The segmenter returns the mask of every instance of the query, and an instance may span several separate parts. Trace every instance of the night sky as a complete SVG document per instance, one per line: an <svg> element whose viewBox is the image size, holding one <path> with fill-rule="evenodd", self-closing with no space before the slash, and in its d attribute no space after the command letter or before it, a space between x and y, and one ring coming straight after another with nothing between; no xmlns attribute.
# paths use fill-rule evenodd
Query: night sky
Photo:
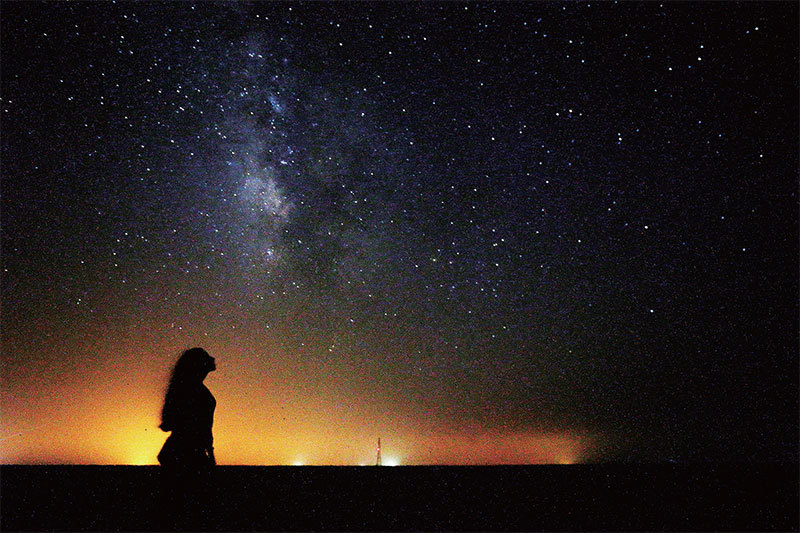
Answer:
<svg viewBox="0 0 800 533"><path fill-rule="evenodd" d="M152 463L166 435L156 428L169 371L182 350L200 345L216 358L218 370L205 381L218 400L215 425L217 459L224 464L370 464L381 436L384 463L429 464L700 460L786 461L798 459L798 3L253 3L2 3L2 344L1 462Z"/></svg>

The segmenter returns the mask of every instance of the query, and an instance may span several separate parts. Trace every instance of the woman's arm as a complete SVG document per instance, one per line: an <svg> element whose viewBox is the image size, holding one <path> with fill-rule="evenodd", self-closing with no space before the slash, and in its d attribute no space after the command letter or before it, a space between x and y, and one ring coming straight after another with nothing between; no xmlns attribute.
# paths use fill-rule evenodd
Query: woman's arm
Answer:
<svg viewBox="0 0 800 533"><path fill-rule="evenodd" d="M213 433L211 427L209 427L207 435L205 440L206 440L205 450L210 461L212 465L216 465L215 455L214 454L213 437Z"/></svg>
<svg viewBox="0 0 800 533"><path fill-rule="evenodd" d="M207 450L207 451L209 459L210 459L211 465L216 465L216 463L213 446Z"/></svg>

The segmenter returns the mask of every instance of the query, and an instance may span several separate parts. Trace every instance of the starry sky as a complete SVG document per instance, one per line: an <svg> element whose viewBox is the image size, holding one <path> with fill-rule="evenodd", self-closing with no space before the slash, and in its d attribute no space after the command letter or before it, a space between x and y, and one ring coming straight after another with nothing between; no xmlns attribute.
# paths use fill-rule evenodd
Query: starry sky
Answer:
<svg viewBox="0 0 800 533"><path fill-rule="evenodd" d="M205 381L218 400L215 427L217 459L224 464L374 464L376 439L382 437L384 461L406 464L561 463L596 461L797 461L798 422L798 5L794 3L156 3L18 2L1 6L2 338L0 461L152 464L165 436L156 426L169 372L181 350L200 345L216 357L218 370Z"/></svg>

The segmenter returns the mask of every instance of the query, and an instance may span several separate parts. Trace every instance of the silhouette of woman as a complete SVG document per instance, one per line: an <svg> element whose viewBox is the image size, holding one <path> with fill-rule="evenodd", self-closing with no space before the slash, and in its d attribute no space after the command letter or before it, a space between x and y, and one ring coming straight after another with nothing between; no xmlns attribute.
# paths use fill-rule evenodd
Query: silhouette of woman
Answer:
<svg viewBox="0 0 800 533"><path fill-rule="evenodd" d="M171 433L157 457L161 465L173 471L194 471L205 470L216 464L214 453L212 427L216 400L203 382L208 373L216 369L214 358L201 348L192 348L182 353L173 370L163 406L160 429Z"/></svg>

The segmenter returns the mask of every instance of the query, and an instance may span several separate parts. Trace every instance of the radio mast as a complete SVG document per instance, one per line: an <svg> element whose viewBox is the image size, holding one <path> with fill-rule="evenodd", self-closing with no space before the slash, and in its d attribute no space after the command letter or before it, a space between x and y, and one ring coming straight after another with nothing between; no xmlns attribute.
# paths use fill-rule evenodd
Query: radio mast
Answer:
<svg viewBox="0 0 800 533"><path fill-rule="evenodd" d="M378 438L377 449L377 453L376 466L380 466L382 465L381 452L381 447L380 438Z"/></svg>

